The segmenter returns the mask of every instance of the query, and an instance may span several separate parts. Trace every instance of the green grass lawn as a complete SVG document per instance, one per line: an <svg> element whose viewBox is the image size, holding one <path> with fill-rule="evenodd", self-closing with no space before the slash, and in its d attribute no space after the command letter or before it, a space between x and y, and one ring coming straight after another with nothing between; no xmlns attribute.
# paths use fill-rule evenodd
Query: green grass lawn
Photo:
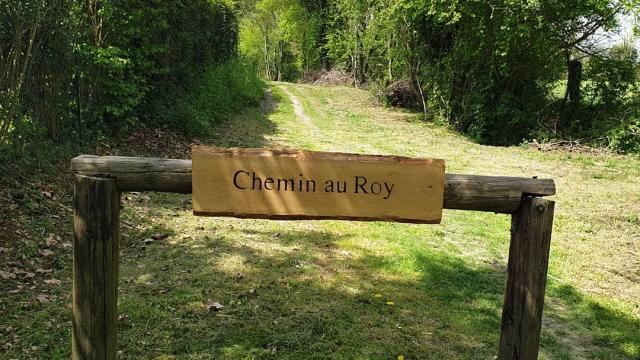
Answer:
<svg viewBox="0 0 640 360"><path fill-rule="evenodd" d="M503 215L445 210L441 225L416 225L380 222L316 221L278 221L193 217L189 196L173 194L128 194L123 195L118 328L121 359L398 359L491 359L496 355L508 249L510 217ZM639 359L640 355L640 164L638 158L539 151L522 147L501 148L477 145L439 125L421 122L416 114L372 106L367 93L353 88L271 83L272 100L266 112L251 108L217 129L215 137L204 142L219 146L274 147L445 158L447 172L553 178L557 183L556 210L541 348L541 359ZM63 208L63 215L52 219L44 211L23 218L26 236L6 229L1 262L11 254L23 254L21 269L35 276L18 273L15 277L30 285L16 291L15 278L2 279L0 307L0 358L68 358L70 349L71 215ZM299 99L312 124L299 121L283 87ZM61 235L52 255L41 255L49 232ZM226 306L220 311L207 310L212 301ZM19 265L0 264L6 275ZM43 282L53 277L63 282L59 285ZM69 193L60 195L68 203Z"/></svg>

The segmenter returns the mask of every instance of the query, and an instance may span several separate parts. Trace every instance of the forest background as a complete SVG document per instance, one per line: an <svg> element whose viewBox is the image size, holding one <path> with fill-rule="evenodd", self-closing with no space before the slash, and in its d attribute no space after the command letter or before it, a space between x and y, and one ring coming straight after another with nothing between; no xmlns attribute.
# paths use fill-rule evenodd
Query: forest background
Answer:
<svg viewBox="0 0 640 360"><path fill-rule="evenodd" d="M188 134L205 134L235 110L258 102L264 89L261 79L295 81L314 71L341 71L353 86L368 88L376 101L412 107L424 114L424 120L441 122L481 143L503 145L571 139L621 152L640 152L640 66L633 33L625 34L623 42L613 43L606 38L620 32L622 25L633 26L640 7L636 0L530 1L288 0L91 0L80 2L65 0L4 0L0 6L0 145L6 154L38 144L93 143L102 138L117 138L141 125L172 127ZM392 89L404 87L406 93L398 100Z"/></svg>

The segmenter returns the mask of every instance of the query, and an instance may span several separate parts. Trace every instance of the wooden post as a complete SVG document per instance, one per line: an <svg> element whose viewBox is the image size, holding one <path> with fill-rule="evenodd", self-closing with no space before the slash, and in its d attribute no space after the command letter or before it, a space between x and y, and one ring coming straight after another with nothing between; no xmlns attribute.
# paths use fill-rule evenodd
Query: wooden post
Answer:
<svg viewBox="0 0 640 360"><path fill-rule="evenodd" d="M511 240L509 252L507 275L507 281L502 314L502 323L498 359L503 360L537 360L540 335L551 236L554 210L554 202L537 197L524 196L519 208L512 216Z"/></svg>
<svg viewBox="0 0 640 360"><path fill-rule="evenodd" d="M72 360L90 360L116 359L117 291L118 267L118 251L120 199L116 181L112 179L76 175L74 182L75 187L74 198L74 253L73 276L73 323Z"/></svg>

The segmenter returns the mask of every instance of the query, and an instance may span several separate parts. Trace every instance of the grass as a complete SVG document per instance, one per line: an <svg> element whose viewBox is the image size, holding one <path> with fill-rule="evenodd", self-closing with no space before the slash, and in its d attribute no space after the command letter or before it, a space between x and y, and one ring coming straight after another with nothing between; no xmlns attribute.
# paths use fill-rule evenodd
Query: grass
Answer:
<svg viewBox="0 0 640 360"><path fill-rule="evenodd" d="M276 221L193 217L189 196L151 193L123 196L119 339L120 358L140 359L396 359L399 354L406 359L492 359L497 349L510 223L509 216L475 212L446 211L441 225L415 225L380 222L312 221ZM638 158L536 151L522 147L499 148L477 145L439 125L420 122L415 114L371 106L367 93L356 89L271 83L272 98L263 111L251 108L216 128L215 135L205 141L219 146L265 146L445 158L448 173L550 177L556 180L558 191L541 352L544 359L640 359L640 184L640 162ZM2 280L0 292L0 358L68 358L70 345L71 223L68 178L60 177L56 193L59 212L54 211L51 199L37 192L26 198L43 197L29 208L14 208L7 228L0 230L1 271L12 272L16 267L35 274L34 278L18 272L16 279ZM298 120L282 86L297 97L315 127L311 129ZM41 256L49 231L62 237L53 256ZM30 188L41 189L59 173L66 173L66 163L43 172L47 176ZM206 304L215 300L226 307L220 311L208 311ZM62 280L60 287L44 283L50 277ZM50 302L36 300L44 293Z"/></svg>

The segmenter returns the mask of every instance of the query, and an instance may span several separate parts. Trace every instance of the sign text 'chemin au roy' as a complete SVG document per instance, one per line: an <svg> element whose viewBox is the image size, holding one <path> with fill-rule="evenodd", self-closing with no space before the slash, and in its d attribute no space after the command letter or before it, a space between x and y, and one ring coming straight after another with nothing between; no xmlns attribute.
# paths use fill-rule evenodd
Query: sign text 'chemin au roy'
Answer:
<svg viewBox="0 0 640 360"><path fill-rule="evenodd" d="M444 160L372 155L302 151L298 150L240 149L223 149L196 145L192 150L193 162L193 214L212 216L231 216L248 218L382 220L418 223L439 223L442 215L444 184Z"/></svg>

